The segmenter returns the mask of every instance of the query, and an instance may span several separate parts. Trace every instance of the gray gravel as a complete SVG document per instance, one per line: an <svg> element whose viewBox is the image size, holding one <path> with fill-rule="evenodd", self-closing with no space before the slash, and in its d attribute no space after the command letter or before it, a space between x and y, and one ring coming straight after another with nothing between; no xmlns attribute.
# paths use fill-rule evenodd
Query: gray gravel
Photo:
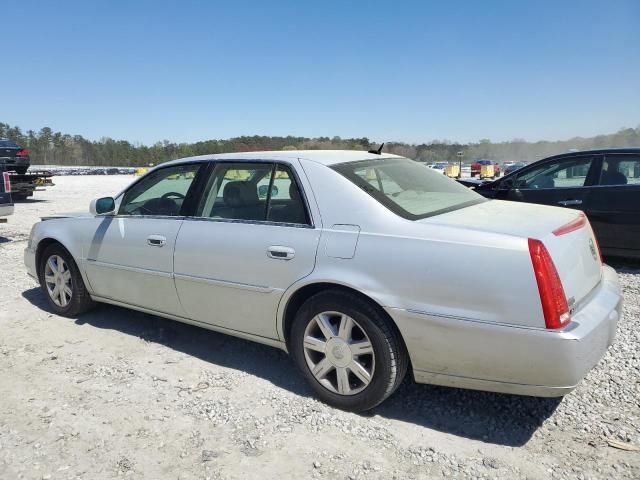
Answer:
<svg viewBox="0 0 640 480"><path fill-rule="evenodd" d="M391 399L365 416L336 410L316 401L286 355L277 350L159 318L105 305L75 321L46 313L41 293L23 271L22 253L31 224L42 214L75 209L88 204L90 198L119 190L131 177L57 177L57 187L37 194L41 200L18 204L9 224L0 227L0 478L13 479L179 478L183 479L288 478L384 479L397 478L640 478L640 452L611 447L640 447L640 383L638 349L640 330L640 267L618 266L626 303L616 342L599 364L575 391L562 399L538 399L405 383Z"/></svg>

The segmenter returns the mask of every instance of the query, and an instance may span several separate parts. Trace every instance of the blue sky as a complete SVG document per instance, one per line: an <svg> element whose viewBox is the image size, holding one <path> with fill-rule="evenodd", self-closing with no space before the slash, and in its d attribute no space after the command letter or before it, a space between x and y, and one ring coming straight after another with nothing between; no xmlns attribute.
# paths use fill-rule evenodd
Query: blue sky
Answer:
<svg viewBox="0 0 640 480"><path fill-rule="evenodd" d="M3 38L4 73L0 76L0 120L25 129L47 127L96 139L103 136L145 143L166 139L178 142L252 134L277 135L368 137L376 141L395 140L419 142L441 139L460 141L524 139L557 139L598 134L640 125L640 0L567 1L298 1L214 2L112 1L99 2L2 0L3 16L21 27Z"/></svg>

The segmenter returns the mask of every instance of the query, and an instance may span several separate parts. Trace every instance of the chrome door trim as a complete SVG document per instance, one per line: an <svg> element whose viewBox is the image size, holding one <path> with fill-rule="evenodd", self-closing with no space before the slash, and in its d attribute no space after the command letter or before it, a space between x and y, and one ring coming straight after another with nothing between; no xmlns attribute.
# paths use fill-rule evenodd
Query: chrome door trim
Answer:
<svg viewBox="0 0 640 480"><path fill-rule="evenodd" d="M192 282L218 286L252 291L262 293L270 293L276 290L275 288L271 287L248 284L233 282L210 278L177 273L173 273L174 279L178 279Z"/></svg>
<svg viewBox="0 0 640 480"><path fill-rule="evenodd" d="M207 221L223 223L236 223L243 224L266 225L276 226L283 227L288 227L308 229L315 229L316 227L312 225L306 224L298 224L294 223L278 222L258 220L253 220L231 219L208 217L195 217L185 217L184 220L187 221Z"/></svg>
<svg viewBox="0 0 640 480"><path fill-rule="evenodd" d="M109 263L100 261L93 259L87 258L84 260L88 263L96 266L118 270L126 271L157 276L165 278L173 278L173 274L170 272L166 272L155 270L145 269L141 268Z"/></svg>

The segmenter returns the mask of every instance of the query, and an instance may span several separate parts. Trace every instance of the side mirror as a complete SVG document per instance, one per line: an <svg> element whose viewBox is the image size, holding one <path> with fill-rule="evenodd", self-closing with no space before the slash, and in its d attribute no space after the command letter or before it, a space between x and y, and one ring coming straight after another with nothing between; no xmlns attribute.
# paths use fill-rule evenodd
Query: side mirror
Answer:
<svg viewBox="0 0 640 480"><path fill-rule="evenodd" d="M92 200L90 204L90 213L93 215L111 215L115 214L115 200L111 197L103 197L101 198Z"/></svg>
<svg viewBox="0 0 640 480"><path fill-rule="evenodd" d="M497 188L500 190L509 190L513 188L515 184L514 178L510 177L510 178L503 179L499 184Z"/></svg>

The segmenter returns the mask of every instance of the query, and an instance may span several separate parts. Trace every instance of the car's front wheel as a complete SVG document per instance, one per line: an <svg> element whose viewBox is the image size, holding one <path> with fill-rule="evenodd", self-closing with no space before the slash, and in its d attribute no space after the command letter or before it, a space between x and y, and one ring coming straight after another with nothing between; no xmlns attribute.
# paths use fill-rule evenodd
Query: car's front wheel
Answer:
<svg viewBox="0 0 640 480"><path fill-rule="evenodd" d="M305 302L297 313L291 332L290 349L293 358L307 380L320 398L327 403L345 410L362 411L373 408L391 395L404 378L409 360L404 345L393 325L375 306L358 296L341 290L328 290L315 295Z"/></svg>
<svg viewBox="0 0 640 480"><path fill-rule="evenodd" d="M52 244L46 248L42 255L38 269L38 274L41 287L51 309L57 314L69 317L74 317L92 308L94 304L85 286L80 272L73 258L67 250L60 244Z"/></svg>

